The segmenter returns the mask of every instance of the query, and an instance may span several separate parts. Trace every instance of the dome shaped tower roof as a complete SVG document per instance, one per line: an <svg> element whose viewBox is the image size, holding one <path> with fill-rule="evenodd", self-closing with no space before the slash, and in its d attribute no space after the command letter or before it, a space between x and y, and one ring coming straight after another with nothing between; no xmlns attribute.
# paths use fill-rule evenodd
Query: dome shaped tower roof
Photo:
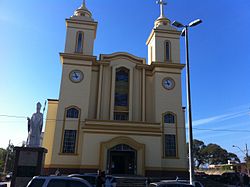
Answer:
<svg viewBox="0 0 250 187"><path fill-rule="evenodd" d="M85 0L83 0L83 1L80 7L76 10L75 11L73 16L72 16L73 18L88 19L92 19L92 14L86 7L86 5Z"/></svg>

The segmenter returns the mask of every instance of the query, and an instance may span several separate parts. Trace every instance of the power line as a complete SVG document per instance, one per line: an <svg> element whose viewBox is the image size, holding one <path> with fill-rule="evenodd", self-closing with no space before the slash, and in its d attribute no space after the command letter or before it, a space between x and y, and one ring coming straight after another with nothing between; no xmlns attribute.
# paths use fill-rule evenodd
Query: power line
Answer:
<svg viewBox="0 0 250 187"><path fill-rule="evenodd" d="M245 133L249 133L250 131L250 130L244 129L219 129L205 128L201 128L193 127L194 130L201 131L206 131L223 132L228 132ZM24 116L8 115L2 115L4 114L0 115L0 117L15 118L19 118L19 119L21 118L26 119L28 118ZM65 121L72 122L77 121L74 119L70 120L70 119L65 120L55 119L43 119L46 121L54 121L61 122ZM175 128L182 129L186 129L186 130L189 128L185 127L180 127L170 126L166 128L172 128L177 129ZM18 121L0 121L0 123L18 123ZM82 122L86 122L84 121L79 121Z"/></svg>
<svg viewBox="0 0 250 187"><path fill-rule="evenodd" d="M0 115L0 117L4 117L13 118L28 118L26 116L22 116L10 115Z"/></svg>
<svg viewBox="0 0 250 187"><path fill-rule="evenodd" d="M193 127L193 129L198 130L206 131L210 131L225 132L240 132L244 133L245 132L249 133L250 131L250 130L242 129L215 129L201 128L197 128Z"/></svg>

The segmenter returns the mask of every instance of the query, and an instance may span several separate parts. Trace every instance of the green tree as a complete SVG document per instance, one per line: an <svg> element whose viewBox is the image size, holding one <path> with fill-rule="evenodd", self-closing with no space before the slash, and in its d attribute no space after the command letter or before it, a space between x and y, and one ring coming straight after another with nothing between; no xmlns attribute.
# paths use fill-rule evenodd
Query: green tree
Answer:
<svg viewBox="0 0 250 187"><path fill-rule="evenodd" d="M6 155L7 151L5 149L1 148L0 149L0 172L3 172L5 160Z"/></svg>
<svg viewBox="0 0 250 187"><path fill-rule="evenodd" d="M12 145L11 143L6 149L0 148L0 172L3 172L4 171L4 167L6 159L7 151L8 153L8 158L6 167L6 171L7 173L11 171L13 171L15 158L14 147L13 143Z"/></svg>
<svg viewBox="0 0 250 187"><path fill-rule="evenodd" d="M213 143L209 144L203 149L202 154L205 154L206 156L206 163L209 164L227 164L229 159L235 161L240 162L239 158L234 154L229 152L218 145L216 144L211 144Z"/></svg>
<svg viewBox="0 0 250 187"><path fill-rule="evenodd" d="M204 156L203 151L206 146L203 141L198 140L194 139L193 142L193 154L195 165L198 169L200 166L201 165L205 164L206 160L205 162L205 154Z"/></svg>
<svg viewBox="0 0 250 187"><path fill-rule="evenodd" d="M234 161L240 163L240 160L236 154L232 153L229 152L228 155L228 160Z"/></svg>
<svg viewBox="0 0 250 187"><path fill-rule="evenodd" d="M206 155L206 162L209 164L223 164L227 163L227 155L228 155L227 151L219 146L220 145L210 143L210 144L207 145L202 152L202 153Z"/></svg>
<svg viewBox="0 0 250 187"><path fill-rule="evenodd" d="M7 173L13 171L14 167L15 157L14 147L16 147L12 144L11 144L7 147L6 152L8 152L8 157L6 171Z"/></svg>
<svg viewBox="0 0 250 187"><path fill-rule="evenodd" d="M193 142L193 153L194 161L196 168L198 168L202 165L209 164L224 164L228 163L228 160L237 161L235 162L240 162L240 161L236 154L228 152L217 144L213 144L211 143L207 145L205 145L203 141L194 139Z"/></svg>

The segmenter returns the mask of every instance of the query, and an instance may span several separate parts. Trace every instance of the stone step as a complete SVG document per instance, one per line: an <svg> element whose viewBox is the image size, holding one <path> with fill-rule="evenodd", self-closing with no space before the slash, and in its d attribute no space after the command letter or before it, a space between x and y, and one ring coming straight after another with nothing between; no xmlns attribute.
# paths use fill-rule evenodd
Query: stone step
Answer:
<svg viewBox="0 0 250 187"><path fill-rule="evenodd" d="M116 178L117 180L117 185L115 186L120 187L145 187L146 185L146 178L142 177L118 177Z"/></svg>

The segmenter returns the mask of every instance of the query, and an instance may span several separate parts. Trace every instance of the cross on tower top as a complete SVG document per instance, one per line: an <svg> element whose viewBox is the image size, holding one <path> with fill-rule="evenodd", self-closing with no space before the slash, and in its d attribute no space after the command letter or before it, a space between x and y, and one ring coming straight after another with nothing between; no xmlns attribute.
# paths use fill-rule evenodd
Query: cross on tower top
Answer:
<svg viewBox="0 0 250 187"><path fill-rule="evenodd" d="M86 3L85 5L85 0L83 0L82 2L82 6L83 4L85 7Z"/></svg>
<svg viewBox="0 0 250 187"><path fill-rule="evenodd" d="M157 3L158 4L160 5L160 17L165 17L164 12L164 6L168 5L166 4L168 3L163 0L158 0Z"/></svg>

